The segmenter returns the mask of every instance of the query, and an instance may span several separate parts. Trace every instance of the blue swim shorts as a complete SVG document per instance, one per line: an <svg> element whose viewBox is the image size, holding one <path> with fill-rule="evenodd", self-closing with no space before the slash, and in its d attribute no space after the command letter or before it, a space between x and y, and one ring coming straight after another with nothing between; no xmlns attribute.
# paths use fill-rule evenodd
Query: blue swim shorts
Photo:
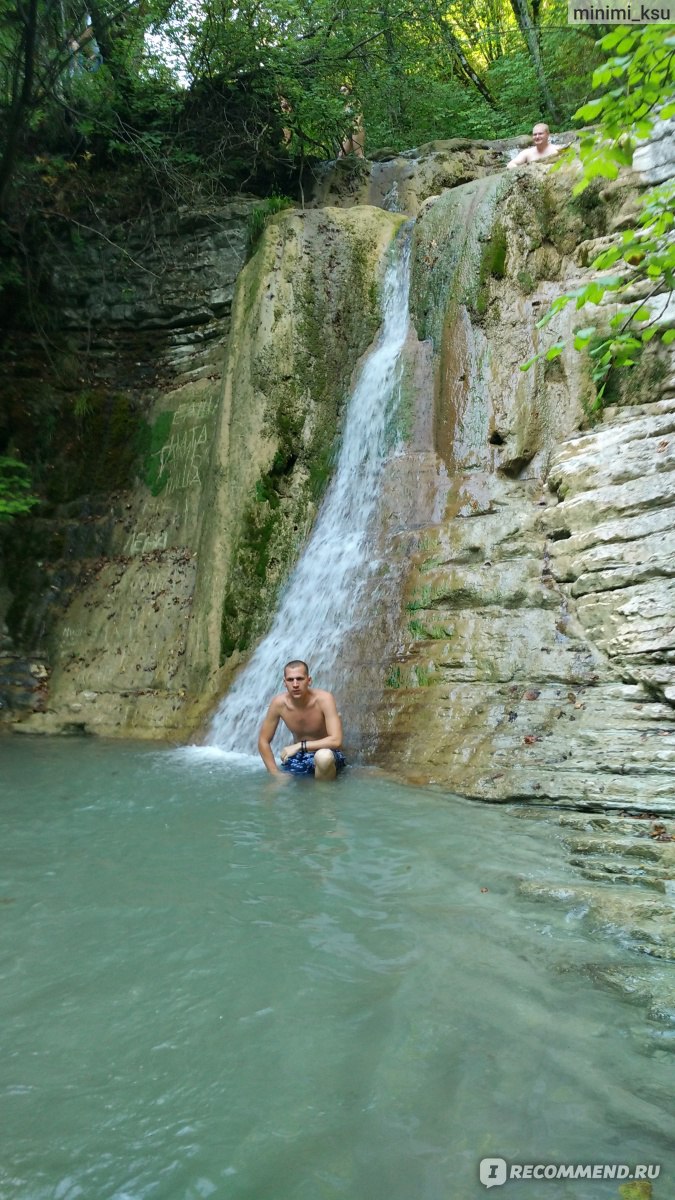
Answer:
<svg viewBox="0 0 675 1200"><path fill-rule="evenodd" d="M314 752L304 751L306 752L299 751L280 765L281 769L296 775L314 775L315 771L314 762ZM337 774L346 766L346 761L343 753L338 750L332 750L335 760Z"/></svg>

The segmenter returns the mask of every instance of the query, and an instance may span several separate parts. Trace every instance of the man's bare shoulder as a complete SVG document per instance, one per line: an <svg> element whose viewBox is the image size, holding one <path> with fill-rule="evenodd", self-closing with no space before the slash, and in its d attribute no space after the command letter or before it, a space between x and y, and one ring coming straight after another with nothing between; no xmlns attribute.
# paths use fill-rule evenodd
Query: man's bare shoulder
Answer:
<svg viewBox="0 0 675 1200"><path fill-rule="evenodd" d="M279 693L271 699L269 707L269 712L277 714L282 712L286 705L287 698L286 693Z"/></svg>
<svg viewBox="0 0 675 1200"><path fill-rule="evenodd" d="M531 151L527 149L521 151L513 158L508 161L506 165L508 169L514 169L528 164L530 160L528 156Z"/></svg>
<svg viewBox="0 0 675 1200"><path fill-rule="evenodd" d="M326 705L330 707L336 707L335 699L332 693L323 689L312 688L312 694L322 708Z"/></svg>

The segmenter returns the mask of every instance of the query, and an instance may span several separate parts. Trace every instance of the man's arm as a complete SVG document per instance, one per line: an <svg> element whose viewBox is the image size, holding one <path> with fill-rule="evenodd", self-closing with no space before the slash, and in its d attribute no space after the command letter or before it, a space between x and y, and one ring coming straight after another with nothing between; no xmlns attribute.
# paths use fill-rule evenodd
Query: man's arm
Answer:
<svg viewBox="0 0 675 1200"><path fill-rule="evenodd" d="M520 152L517 156L509 161L506 165L508 169L513 169L521 165L526 165L530 160L530 148L526 148Z"/></svg>
<svg viewBox="0 0 675 1200"><path fill-rule="evenodd" d="M261 727L258 740L258 749L268 772L274 774L280 774L271 746L271 742L278 726L280 715L277 709L277 703L274 699L270 705Z"/></svg>
<svg viewBox="0 0 675 1200"><path fill-rule="evenodd" d="M307 740L306 745L307 750L312 752L324 748L337 750L341 748L343 735L341 718L337 710L335 700L332 694L327 692L321 698L319 703L324 716L327 733L325 737Z"/></svg>

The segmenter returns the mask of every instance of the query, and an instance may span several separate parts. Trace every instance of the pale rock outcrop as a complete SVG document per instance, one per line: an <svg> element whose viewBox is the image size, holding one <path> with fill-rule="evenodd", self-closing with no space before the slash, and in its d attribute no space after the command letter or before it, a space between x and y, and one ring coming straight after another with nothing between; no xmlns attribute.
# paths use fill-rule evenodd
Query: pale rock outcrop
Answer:
<svg viewBox="0 0 675 1200"><path fill-rule="evenodd" d="M412 311L420 334L431 338L434 348L437 421L435 444L449 475L444 517L422 531L406 592L397 653L383 669L388 686L379 711L380 741L373 758L384 767L479 798L667 811L673 808L675 745L673 673L675 666L675 572L673 399L667 352L655 352L629 382L636 405L608 410L602 423L589 427L585 408L594 397L586 360L570 348L573 332L589 319L569 307L539 333L535 323L555 294L585 279L583 241L596 242L615 214L630 208L625 182L605 201L570 202L571 175L524 174L512 185L485 179L454 190L419 217ZM522 373L518 365L560 338L568 345L561 357Z"/></svg>
<svg viewBox="0 0 675 1200"><path fill-rule="evenodd" d="M675 706L675 513L673 482L675 478L675 397L667 397L647 405L607 411L603 424L590 435L569 440L556 455L549 480L563 498L554 515L558 533L564 527L566 539L557 541L551 550L553 576L570 586L580 621L590 638L625 679L641 683L647 693Z"/></svg>
<svg viewBox="0 0 675 1200"><path fill-rule="evenodd" d="M661 183L673 178L675 174L675 119L671 117L666 120L656 119L650 138L638 147L633 157L633 168L640 172L644 181L652 185Z"/></svg>
<svg viewBox="0 0 675 1200"><path fill-rule="evenodd" d="M349 207L355 205L370 205L416 217L425 207L443 193L475 179L493 176L502 170L514 149L519 149L530 143L530 139L520 138L484 141L459 138L434 141L402 153L384 151L373 161L349 157L325 164L317 180L312 203L319 206Z"/></svg>

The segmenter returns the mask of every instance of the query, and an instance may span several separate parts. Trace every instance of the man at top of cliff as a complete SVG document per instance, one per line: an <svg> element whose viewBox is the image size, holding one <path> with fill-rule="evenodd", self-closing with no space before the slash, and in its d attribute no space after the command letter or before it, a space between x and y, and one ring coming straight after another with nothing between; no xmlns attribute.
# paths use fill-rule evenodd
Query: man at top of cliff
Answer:
<svg viewBox="0 0 675 1200"><path fill-rule="evenodd" d="M284 667L284 684L286 690L273 698L261 727L258 740L258 750L269 773L276 774L284 772L299 775L314 775L317 780L333 780L346 763L340 748L342 744L342 724L333 695L327 691L313 688L307 664L301 660L292 660ZM295 740L281 750L281 772L277 766L271 744L281 718Z"/></svg>
<svg viewBox="0 0 675 1200"><path fill-rule="evenodd" d="M341 158L352 154L360 158L364 158L365 133L363 123L363 118L360 108L356 107L351 97L351 87L344 83L340 88L340 93L345 99L344 115L351 119L352 125L342 142L337 157Z"/></svg>
<svg viewBox="0 0 675 1200"><path fill-rule="evenodd" d="M507 163L507 168L512 169L522 165L550 160L556 157L560 152L560 147L550 144L550 131L548 125L544 123L539 123L533 127L532 133L534 145L522 151Z"/></svg>

